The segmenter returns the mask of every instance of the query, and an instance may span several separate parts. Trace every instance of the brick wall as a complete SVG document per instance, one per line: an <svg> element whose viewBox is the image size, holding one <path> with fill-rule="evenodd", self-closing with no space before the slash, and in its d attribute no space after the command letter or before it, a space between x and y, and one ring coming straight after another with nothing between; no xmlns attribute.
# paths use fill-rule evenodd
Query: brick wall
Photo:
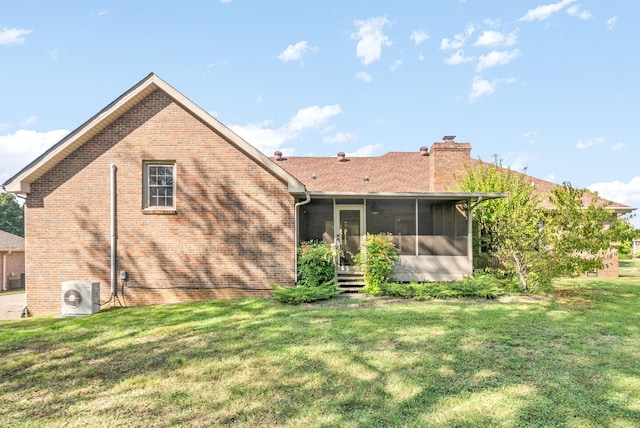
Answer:
<svg viewBox="0 0 640 428"><path fill-rule="evenodd" d="M615 250L611 250L604 253L603 260L604 268L597 271L597 276L602 277L617 278L619 275L619 253Z"/></svg>
<svg viewBox="0 0 640 428"><path fill-rule="evenodd" d="M457 143L452 141L450 142L439 142L433 143L429 152L431 179L431 191L438 192L451 191L457 189L457 180L462 177L466 172L465 167L470 161L471 144L467 143Z"/></svg>
<svg viewBox="0 0 640 428"><path fill-rule="evenodd" d="M25 253L22 251L18 251L4 252L0 251L0 276L4 272L6 272L6 276L4 279L7 289L13 289L21 287L20 280L21 274L25 274ZM2 285L2 278L0 278L0 288ZM6 259L6 267L2 265Z"/></svg>
<svg viewBox="0 0 640 428"><path fill-rule="evenodd" d="M203 299L269 295L272 283L288 285L295 281L294 202L285 183L249 159L238 149L175 103L163 91L156 91L86 143L32 185L26 208L26 231L27 304L31 315L60 313L60 282L72 280L100 281L102 301L110 296L110 163L117 164L118 270L128 270L129 280L120 299L128 305L169 303ZM176 212L172 214L147 214L142 210L143 162L149 160L176 161Z"/></svg>

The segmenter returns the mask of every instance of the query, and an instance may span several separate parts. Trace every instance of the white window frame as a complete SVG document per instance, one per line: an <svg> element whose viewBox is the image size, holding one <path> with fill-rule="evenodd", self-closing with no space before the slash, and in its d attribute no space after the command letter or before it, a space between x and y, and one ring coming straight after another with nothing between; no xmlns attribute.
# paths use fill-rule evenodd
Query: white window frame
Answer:
<svg viewBox="0 0 640 428"><path fill-rule="evenodd" d="M143 209L148 210L159 210L174 211L176 208L176 161L145 161L143 164ZM164 184L151 184L151 178L152 176L151 169L158 167L171 168L172 172L172 181L170 185ZM161 196L159 197L170 198L171 204L169 205L154 205L152 202L152 193L151 188L152 186L167 188L171 187L171 194L168 196Z"/></svg>

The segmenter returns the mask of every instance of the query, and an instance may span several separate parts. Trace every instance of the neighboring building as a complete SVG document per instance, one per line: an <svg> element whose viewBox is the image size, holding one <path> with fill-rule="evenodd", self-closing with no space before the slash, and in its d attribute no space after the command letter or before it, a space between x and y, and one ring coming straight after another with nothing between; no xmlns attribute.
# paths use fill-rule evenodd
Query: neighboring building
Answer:
<svg viewBox="0 0 640 428"><path fill-rule="evenodd" d="M635 257L636 256L640 255L640 239L634 239L632 242L632 253Z"/></svg>
<svg viewBox="0 0 640 428"><path fill-rule="evenodd" d="M0 230L0 273L2 276L0 282L0 291L7 291L22 288L24 288L25 274L25 238Z"/></svg>
<svg viewBox="0 0 640 428"><path fill-rule="evenodd" d="M8 191L26 194L27 306L33 316L60 311L60 285L62 281L81 280L100 282L103 301L116 291L124 304L155 304L207 299L271 295L271 284L294 285L296 277L296 248L301 241L317 238L340 246L346 253L340 261L341 270L353 270L351 256L358 251L366 233L389 232L400 249L400 279L437 280L459 279L473 272L471 209L476 203L505 194L456 192L451 190L469 162L471 145L447 139L411 153L389 153L381 157L349 158L342 154L329 158L265 156L154 74L152 73L5 183ZM127 271L127 280L121 284L119 271Z"/></svg>

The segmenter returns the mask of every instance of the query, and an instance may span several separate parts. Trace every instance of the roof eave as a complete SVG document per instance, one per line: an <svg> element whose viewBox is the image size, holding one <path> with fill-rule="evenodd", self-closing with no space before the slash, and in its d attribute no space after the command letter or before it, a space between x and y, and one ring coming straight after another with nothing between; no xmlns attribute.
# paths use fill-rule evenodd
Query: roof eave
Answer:
<svg viewBox="0 0 640 428"><path fill-rule="evenodd" d="M308 194L313 197L357 197L395 198L399 197L408 198L438 199L443 200L454 200L467 199L472 201L482 199L482 200L502 198L507 197L509 193L504 193L464 192L349 192L343 191L339 192L323 191L309 191Z"/></svg>

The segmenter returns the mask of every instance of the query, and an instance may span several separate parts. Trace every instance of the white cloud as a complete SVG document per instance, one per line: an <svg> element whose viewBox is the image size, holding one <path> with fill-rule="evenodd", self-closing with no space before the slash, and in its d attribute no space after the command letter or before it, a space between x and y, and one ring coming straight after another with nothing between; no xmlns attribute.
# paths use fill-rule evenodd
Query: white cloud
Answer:
<svg viewBox="0 0 640 428"><path fill-rule="evenodd" d="M225 60L219 60L213 63L208 64L206 67L207 72L208 72L212 71L220 65L222 65L222 66L230 64L232 62L231 61L227 59Z"/></svg>
<svg viewBox="0 0 640 428"><path fill-rule="evenodd" d="M487 30L482 33L474 44L474 46L512 46L517 43L517 36L516 31L506 34L491 30Z"/></svg>
<svg viewBox="0 0 640 428"><path fill-rule="evenodd" d="M493 51L486 55L480 56L478 63L476 67L476 71L481 71L485 69L497 66L504 65L512 61L520 55L520 51L517 49L510 51Z"/></svg>
<svg viewBox="0 0 640 428"><path fill-rule="evenodd" d="M355 77L360 80L364 82L370 82L373 78L370 74L364 71L360 71L356 73Z"/></svg>
<svg viewBox="0 0 640 428"><path fill-rule="evenodd" d="M415 45L417 46L419 45L430 38L430 36L426 31L420 30L416 30L412 32L410 36L410 40L414 41Z"/></svg>
<svg viewBox="0 0 640 428"><path fill-rule="evenodd" d="M596 191L602 197L609 200L625 204L634 207L640 207L640 176L636 176L627 183L617 180L606 182L598 182L587 187L591 190ZM640 225L635 226L640 228Z"/></svg>
<svg viewBox="0 0 640 428"><path fill-rule="evenodd" d="M301 61L304 53L308 52L312 52L317 50L317 48L308 45L308 43L305 39L305 41L300 41L294 44L287 46L287 48L276 57L284 62L295 61Z"/></svg>
<svg viewBox="0 0 640 428"><path fill-rule="evenodd" d="M290 154L295 150L282 147L283 144L299 137L301 132L311 129L316 129L325 125L331 117L339 114L343 111L338 104L324 106L311 106L299 109L296 114L291 117L289 121L279 128L275 128L271 127L272 121L268 120L246 125L230 125L229 128L231 129L256 148L269 156L276 150L286 151Z"/></svg>
<svg viewBox="0 0 640 428"><path fill-rule="evenodd" d="M383 148L383 144L378 143L378 144L367 145L360 148L353 152L347 153L345 154L349 157L364 157L373 156L377 153Z"/></svg>
<svg viewBox="0 0 640 428"><path fill-rule="evenodd" d="M617 143L613 146L612 147L611 151L616 151L621 150L627 146L625 144L620 142L621 143Z"/></svg>
<svg viewBox="0 0 640 428"><path fill-rule="evenodd" d="M47 54L53 61L57 61L59 57L59 49L57 48L55 48L48 51L47 50Z"/></svg>
<svg viewBox="0 0 640 428"><path fill-rule="evenodd" d="M468 102L471 103L475 102L480 97L493 94L498 86L498 85L505 84L514 83L516 78L497 79L490 81L477 76L473 79L471 91L468 97Z"/></svg>
<svg viewBox="0 0 640 428"><path fill-rule="evenodd" d="M392 46L391 40L383 33L383 27L390 23L386 17L375 17L365 20L356 20L353 24L358 28L356 32L351 34L352 40L357 40L356 53L365 66L381 58L383 46Z"/></svg>
<svg viewBox="0 0 640 428"><path fill-rule="evenodd" d="M597 137L597 138L585 140L581 139L580 138L575 146L579 149L584 149L592 146L604 144L605 140L603 137Z"/></svg>
<svg viewBox="0 0 640 428"><path fill-rule="evenodd" d="M41 132L30 130L19 130L12 134L4 135L0 136L0 183L5 181L24 167L69 133L68 130L61 129L47 132Z"/></svg>
<svg viewBox="0 0 640 428"><path fill-rule="evenodd" d="M418 60L421 62L422 62L426 60L426 56L422 53L421 52L418 56Z"/></svg>
<svg viewBox="0 0 640 428"><path fill-rule="evenodd" d="M509 153L503 161L504 165L514 171L523 172L527 169L531 160L535 159L535 156L525 153L523 153L516 155Z"/></svg>
<svg viewBox="0 0 640 428"><path fill-rule="evenodd" d="M508 51L492 51L485 55L481 55L478 58L478 63L476 66L476 71L481 71L487 68L495 67L499 65L504 65L509 63L515 59L520 55L520 50L515 49L510 52Z"/></svg>
<svg viewBox="0 0 640 428"><path fill-rule="evenodd" d="M30 34L33 30L23 29L17 29L15 28L11 29L7 28L3 28L0 32L0 45L5 45L24 44L26 35Z"/></svg>
<svg viewBox="0 0 640 428"><path fill-rule="evenodd" d="M468 25L466 28L464 33L454 35L453 39L445 38L441 38L441 43L440 50L460 49L465 45L466 39L474 33L475 29L474 25Z"/></svg>
<svg viewBox="0 0 640 428"><path fill-rule="evenodd" d="M471 56L467 57L464 56L463 52L460 48L452 55L444 60L445 63L449 65L457 65L465 63L474 61L476 59L475 58Z"/></svg>
<svg viewBox="0 0 640 428"><path fill-rule="evenodd" d="M581 5L576 5L569 7L567 10L567 14L577 17L583 20L591 19L592 15L589 11L582 11L581 9Z"/></svg>
<svg viewBox="0 0 640 428"><path fill-rule="evenodd" d="M316 128L324 125L328 121L330 117L340 114L342 110L340 106L336 104L321 107L316 105L300 109L290 120L287 127L290 131L297 132L309 128Z"/></svg>
<svg viewBox="0 0 640 428"><path fill-rule="evenodd" d="M398 70L402 65L402 61L401 59L397 59L390 67L390 71L394 72Z"/></svg>
<svg viewBox="0 0 640 428"><path fill-rule="evenodd" d="M355 135L349 132L339 132L332 136L325 136L323 139L323 143L329 144L344 143L351 140L355 139L356 137Z"/></svg>
<svg viewBox="0 0 640 428"><path fill-rule="evenodd" d="M523 138L527 139L530 145L531 144L536 144L538 140L538 133L535 131L528 131L523 134Z"/></svg>
<svg viewBox="0 0 640 428"><path fill-rule="evenodd" d="M492 19L488 18L490 19L485 19L483 22L486 26L491 27L498 27L500 24L500 20L498 19Z"/></svg>
<svg viewBox="0 0 640 428"><path fill-rule="evenodd" d="M609 31L613 29L615 26L617 22L617 16L613 16L606 21L607 28Z"/></svg>
<svg viewBox="0 0 640 428"><path fill-rule="evenodd" d="M542 21L547 19L553 15L561 11L565 7L570 4L577 0L561 0L560 2L549 4L537 6L536 8L528 10L526 14L518 20L520 21Z"/></svg>
<svg viewBox="0 0 640 428"><path fill-rule="evenodd" d="M93 12L94 15L99 17L102 16L109 14L110 12L109 10L104 8L101 8Z"/></svg>
<svg viewBox="0 0 640 428"><path fill-rule="evenodd" d="M31 115L33 116L30 116L20 122L20 126L25 127L27 127L35 124L39 121L38 120L37 116Z"/></svg>
<svg viewBox="0 0 640 428"><path fill-rule="evenodd" d="M492 94L495 90L495 84L487 80L477 76L473 79L471 92L468 99L470 103L482 96Z"/></svg>

